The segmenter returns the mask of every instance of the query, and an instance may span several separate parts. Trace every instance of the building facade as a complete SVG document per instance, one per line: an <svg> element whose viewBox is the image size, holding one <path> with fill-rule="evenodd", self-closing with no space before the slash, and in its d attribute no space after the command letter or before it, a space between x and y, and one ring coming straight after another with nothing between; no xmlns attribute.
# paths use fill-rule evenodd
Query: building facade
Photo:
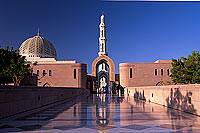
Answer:
<svg viewBox="0 0 200 133"><path fill-rule="evenodd" d="M47 86L58 87L69 87L82 88L86 88L87 74L87 65L85 64L78 63L67 61L56 61L54 62L40 62L34 67L32 72L37 75L38 79L38 86L43 86L43 85Z"/></svg>
<svg viewBox="0 0 200 133"><path fill-rule="evenodd" d="M171 64L171 60L159 60L154 63L123 63L119 64L120 80L120 84L124 87L129 87L148 86L153 86L164 85L168 85L172 84L170 76L170 71L172 68Z"/></svg>

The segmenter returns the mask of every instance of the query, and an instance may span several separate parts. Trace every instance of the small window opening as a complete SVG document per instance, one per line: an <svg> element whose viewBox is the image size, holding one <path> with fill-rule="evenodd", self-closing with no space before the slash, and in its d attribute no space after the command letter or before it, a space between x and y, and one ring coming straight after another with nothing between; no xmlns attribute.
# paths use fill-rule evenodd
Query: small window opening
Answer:
<svg viewBox="0 0 200 133"><path fill-rule="evenodd" d="M49 76L52 76L52 73L50 69L49 72Z"/></svg>
<svg viewBox="0 0 200 133"><path fill-rule="evenodd" d="M132 74L132 68L130 68L130 77L131 79L133 75Z"/></svg>
<svg viewBox="0 0 200 133"><path fill-rule="evenodd" d="M39 70L37 70L37 76L39 76Z"/></svg>
<svg viewBox="0 0 200 133"><path fill-rule="evenodd" d="M31 76L33 76L33 70L31 70Z"/></svg>
<svg viewBox="0 0 200 133"><path fill-rule="evenodd" d="M163 69L161 69L161 74L163 77L164 72L163 74Z"/></svg>
<svg viewBox="0 0 200 133"><path fill-rule="evenodd" d="M43 72L43 76L47 75L46 74L44 69Z"/></svg>
<svg viewBox="0 0 200 133"><path fill-rule="evenodd" d="M74 79L76 79L76 69L74 69Z"/></svg>
<svg viewBox="0 0 200 133"><path fill-rule="evenodd" d="M155 76L157 76L158 75L157 70L156 68L155 70Z"/></svg>
<svg viewBox="0 0 200 133"><path fill-rule="evenodd" d="M74 117L76 117L76 106L74 106Z"/></svg>
<svg viewBox="0 0 200 133"><path fill-rule="evenodd" d="M170 70L168 68L167 70L167 74L169 77L170 73Z"/></svg>

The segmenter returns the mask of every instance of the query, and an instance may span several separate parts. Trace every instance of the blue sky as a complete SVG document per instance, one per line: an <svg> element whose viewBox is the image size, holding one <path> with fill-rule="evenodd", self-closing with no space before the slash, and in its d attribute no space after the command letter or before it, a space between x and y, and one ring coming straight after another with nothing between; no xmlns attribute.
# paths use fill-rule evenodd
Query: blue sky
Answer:
<svg viewBox="0 0 200 133"><path fill-rule="evenodd" d="M200 51L200 2L117 2L94 0L0 0L0 45L3 47L8 45L18 49L22 42L28 38L37 35L37 28L40 27L40 35L51 41L57 51L58 60L76 60L79 62L88 64L88 73L91 73L91 65L93 60L97 57L98 49L99 27L101 13L104 12L106 18L107 34L107 46L109 57L111 57L116 65L116 73L118 73L118 63L132 63L153 62L159 59L164 60L168 60L174 58L179 58L182 56L186 56L193 51Z"/></svg>

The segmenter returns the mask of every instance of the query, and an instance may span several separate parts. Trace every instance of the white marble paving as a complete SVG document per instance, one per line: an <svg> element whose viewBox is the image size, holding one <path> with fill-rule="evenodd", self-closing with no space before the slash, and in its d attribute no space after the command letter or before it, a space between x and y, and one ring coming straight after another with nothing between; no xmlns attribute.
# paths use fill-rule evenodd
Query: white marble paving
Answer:
<svg viewBox="0 0 200 133"><path fill-rule="evenodd" d="M38 111L38 113L27 114L21 115L22 117L8 121L1 121L0 128L0 132L34 132L45 133L70 132L68 133L79 132L83 133L92 132L97 133L112 132L128 132L141 133L150 132L154 133L177 132L200 132L200 117L167 108L162 106L147 102L138 101L127 102L123 96L115 96L109 97L109 95L102 94L103 96L99 97L96 95L91 95L88 97L83 98L78 101L74 100L70 103L64 103L60 104Z"/></svg>

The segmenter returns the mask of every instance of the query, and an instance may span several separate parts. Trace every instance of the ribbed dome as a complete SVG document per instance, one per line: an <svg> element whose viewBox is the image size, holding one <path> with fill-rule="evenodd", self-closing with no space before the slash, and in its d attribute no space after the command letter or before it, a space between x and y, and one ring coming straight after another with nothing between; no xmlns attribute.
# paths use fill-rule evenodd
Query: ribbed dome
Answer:
<svg viewBox="0 0 200 133"><path fill-rule="evenodd" d="M52 44L51 42L44 38L39 36L39 33L38 36L35 36L24 41L21 45L19 49L19 53L24 56L28 57L32 57L49 58L55 58L56 60L56 50Z"/></svg>

